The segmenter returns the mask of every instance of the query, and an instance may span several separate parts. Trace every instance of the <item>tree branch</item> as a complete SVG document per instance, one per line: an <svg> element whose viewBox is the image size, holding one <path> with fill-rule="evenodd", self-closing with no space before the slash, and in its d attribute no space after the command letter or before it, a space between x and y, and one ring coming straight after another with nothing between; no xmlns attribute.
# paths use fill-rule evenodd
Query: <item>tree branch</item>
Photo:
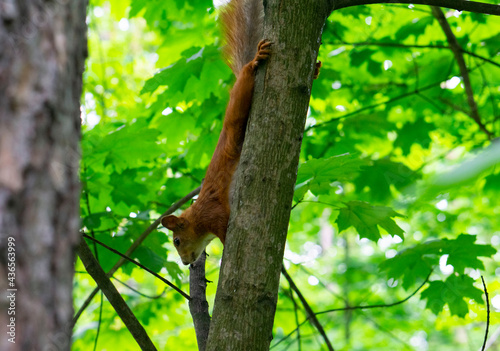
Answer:
<svg viewBox="0 0 500 351"><path fill-rule="evenodd" d="M200 192L202 186L200 186L175 203L168 209L147 228L137 239L130 247L123 256L129 257L135 250L146 238L153 230L157 228L160 223L162 217L170 214L174 212ZM82 305L73 318L72 323L73 327L83 312L88 306L92 300L99 290L99 286L92 291ZM126 261L126 259L122 257L110 270L107 274L108 278L112 276Z"/></svg>
<svg viewBox="0 0 500 351"><path fill-rule="evenodd" d="M290 276L283 265L281 271L281 272L287 280L291 288L297 295L305 309L307 314L307 319L311 319L311 322L322 336L327 346L328 350L335 351L325 332L322 326L316 316L318 313L314 313L312 309Z"/></svg>
<svg viewBox="0 0 500 351"><path fill-rule="evenodd" d="M207 282L205 274L206 252L203 252L199 259L189 266L190 274L190 294L189 307L193 320L199 351L205 351L209 332L211 318L208 309L209 305L206 299L206 288Z"/></svg>
<svg viewBox="0 0 500 351"><path fill-rule="evenodd" d="M337 10L343 8L361 5L378 4L400 3L401 4L414 4L436 6L459 10L460 11L466 11L500 16L500 6L492 4L465 0L381 0L336 0L333 6L333 10Z"/></svg>
<svg viewBox="0 0 500 351"><path fill-rule="evenodd" d="M101 288L106 297L117 313L142 350L152 350L156 351L157 350L143 327L139 322L116 288L111 282L102 268L93 255L85 240L81 240L80 244L78 247L77 252L87 271Z"/></svg>
<svg viewBox="0 0 500 351"><path fill-rule="evenodd" d="M477 105L474 96L467 67L462 53L462 49L459 44L448 22L445 17L443 12L439 7L431 6L431 9L434 16L438 21L445 34L459 68L463 81L470 110L470 117L474 120L481 130L487 135L490 140L493 136L492 133L486 129L480 118Z"/></svg>

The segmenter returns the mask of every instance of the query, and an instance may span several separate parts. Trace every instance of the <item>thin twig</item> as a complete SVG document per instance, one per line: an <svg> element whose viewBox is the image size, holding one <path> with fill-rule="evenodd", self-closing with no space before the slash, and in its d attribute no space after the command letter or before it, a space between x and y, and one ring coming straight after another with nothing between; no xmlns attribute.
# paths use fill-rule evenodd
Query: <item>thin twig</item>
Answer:
<svg viewBox="0 0 500 351"><path fill-rule="evenodd" d="M292 301L294 308L294 310L295 322L298 329L297 330L297 335L298 351L300 351L302 350L301 343L301 335L299 326L298 307L296 300L295 302L294 293L290 286L289 293L291 302Z"/></svg>
<svg viewBox="0 0 500 351"><path fill-rule="evenodd" d="M113 280L115 280L129 289L139 295L146 298L151 299L153 300L158 299L164 296L167 289L165 286L163 290L160 294L153 296L145 294L129 285L126 283L120 280L115 277L112 277Z"/></svg>
<svg viewBox="0 0 500 351"><path fill-rule="evenodd" d="M340 42L325 42L325 44L340 46L341 45L346 45L355 47L360 46L369 46L390 47L405 48L409 49L416 48L440 49L451 50L451 46L432 44L421 45L413 44L407 44L384 42L370 42L366 41L360 42L347 42L339 38ZM495 66L500 67L500 63L494 61L490 59L467 50L460 48L461 52L489 63Z"/></svg>
<svg viewBox="0 0 500 351"><path fill-rule="evenodd" d="M404 299L393 303L387 304L366 305L364 306L352 306L340 308L331 309L315 313L318 314L316 315L332 312L340 311L365 309L378 308L392 307L403 303L407 301L415 295L428 281L431 275L432 271L433 270L431 270L426 278L418 288Z"/></svg>
<svg viewBox="0 0 500 351"><path fill-rule="evenodd" d="M183 291L178 287L160 275L138 262L125 255L94 238L82 232L82 236L96 243L110 251L122 257L123 259L132 263L143 269L157 278L178 292L184 297L188 300L190 300L190 296Z"/></svg>
<svg viewBox="0 0 500 351"><path fill-rule="evenodd" d="M335 351L325 332L323 328L312 309L286 270L283 265L281 271L287 280L291 288L297 295L305 309L308 316L312 323L321 335L325 341L327 348L331 351Z"/></svg>
<svg viewBox="0 0 500 351"><path fill-rule="evenodd" d="M483 276L481 276L481 278L483 286L486 299L487 315L486 327L483 345L481 351L485 351L486 349L487 340L488 336L490 320L490 313L489 298L485 282Z"/></svg>
<svg viewBox="0 0 500 351"><path fill-rule="evenodd" d="M443 115L447 112L432 99L419 92L416 95L427 102L428 103L433 106L439 111L441 115Z"/></svg>
<svg viewBox="0 0 500 351"><path fill-rule="evenodd" d="M365 319L371 322L377 329L386 334L391 338L397 342L403 344L406 350L414 351L415 349L409 345L406 341L400 338L392 332L392 330L386 328L380 324L376 322L373 318L369 318L371 317L364 315ZM398 351L402 350L398 348Z"/></svg>
<svg viewBox="0 0 500 351"><path fill-rule="evenodd" d="M386 105L418 93L427 90L434 88L440 85L442 81L440 81L428 85L424 87L411 91L402 94L394 97L382 102L363 107L356 110L352 112L347 113L341 116L332 118L326 121L312 125L306 128L304 133L307 133L310 129L320 128L326 125L336 121L351 117L360 113L367 110L371 110L380 106Z"/></svg>
<svg viewBox="0 0 500 351"><path fill-rule="evenodd" d="M296 328L290 332L284 337L281 339L276 343L269 348L272 349L282 342L289 338L292 335L297 331L299 330L301 326L305 324L305 323L309 321L309 317L306 318L306 319L299 324L298 324Z"/></svg>

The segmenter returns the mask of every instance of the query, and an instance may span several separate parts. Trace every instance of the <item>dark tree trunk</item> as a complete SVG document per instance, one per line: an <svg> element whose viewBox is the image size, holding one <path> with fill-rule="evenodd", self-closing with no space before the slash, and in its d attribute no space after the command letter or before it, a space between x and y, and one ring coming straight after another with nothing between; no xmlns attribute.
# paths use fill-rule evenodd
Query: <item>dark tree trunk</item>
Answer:
<svg viewBox="0 0 500 351"><path fill-rule="evenodd" d="M79 179L80 102L86 45L86 0L0 0L0 295L0 350L70 350L72 307L72 286L75 252L79 237Z"/></svg>
<svg viewBox="0 0 500 351"><path fill-rule="evenodd" d="M301 143L310 95L312 79L323 26L332 6L332 2L313 0L269 0L265 3L265 37L273 42L272 55L265 69L260 69L257 75L254 98L244 146L239 167L235 177L235 193L231 209L231 214L208 342L207 349L212 351L249 350L256 351L269 349L276 306L280 274Z"/></svg>

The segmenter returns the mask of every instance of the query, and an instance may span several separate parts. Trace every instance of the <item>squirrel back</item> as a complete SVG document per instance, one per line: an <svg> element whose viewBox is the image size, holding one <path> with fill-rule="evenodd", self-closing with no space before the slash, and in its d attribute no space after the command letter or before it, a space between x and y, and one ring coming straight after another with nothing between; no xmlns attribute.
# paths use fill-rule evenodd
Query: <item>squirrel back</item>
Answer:
<svg viewBox="0 0 500 351"><path fill-rule="evenodd" d="M223 7L220 16L223 35L225 40L224 55L227 63L237 77L244 65L251 61L255 55L255 49L262 38L263 30L263 21L264 17L263 0L232 0Z"/></svg>

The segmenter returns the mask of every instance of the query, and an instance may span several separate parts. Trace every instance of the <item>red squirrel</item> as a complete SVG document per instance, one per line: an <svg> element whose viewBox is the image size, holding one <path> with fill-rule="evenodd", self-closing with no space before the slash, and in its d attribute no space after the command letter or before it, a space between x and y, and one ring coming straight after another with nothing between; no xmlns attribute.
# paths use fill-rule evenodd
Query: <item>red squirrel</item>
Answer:
<svg viewBox="0 0 500 351"><path fill-rule="evenodd" d="M200 256L209 242L217 236L224 245L230 212L229 199L229 191L233 175L237 167L240 158L254 87L255 73L259 65L269 57L271 42L267 40L261 40L263 9L262 0L232 0L221 12L221 19L227 43L225 54L229 64L237 79L231 91L221 133L215 150L210 163L197 201L178 217L174 215L164 216L161 220L162 225L173 231L173 242L182 260L185 265L192 263Z"/></svg>
<svg viewBox="0 0 500 351"><path fill-rule="evenodd" d="M225 50L225 56L237 79L231 93L221 133L215 150L210 163L197 201L179 216L169 215L161 219L162 225L173 231L173 242L184 264L193 263L201 254L210 241L218 237L224 245L230 212L229 199L229 192L233 175L237 167L241 153L253 94L255 75L256 70L261 63L269 58L271 42L267 40L260 40L263 28L263 7L262 0L232 0L225 7L221 13L221 21L227 43ZM318 76L321 62L317 62L313 78Z"/></svg>

